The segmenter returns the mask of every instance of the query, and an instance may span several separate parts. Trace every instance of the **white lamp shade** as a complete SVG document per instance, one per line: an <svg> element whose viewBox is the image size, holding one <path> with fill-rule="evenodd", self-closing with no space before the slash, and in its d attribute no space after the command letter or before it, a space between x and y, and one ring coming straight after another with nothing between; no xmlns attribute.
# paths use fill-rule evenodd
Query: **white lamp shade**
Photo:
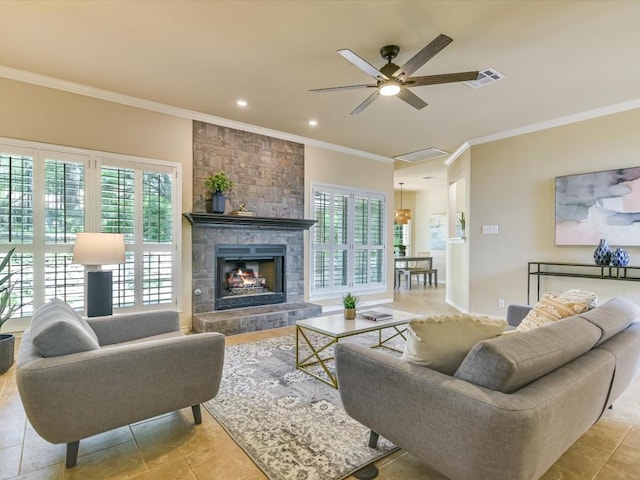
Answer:
<svg viewBox="0 0 640 480"><path fill-rule="evenodd" d="M73 263L87 265L108 265L125 263L125 247L123 234L98 233L90 232L84 232L82 233L77 233L73 253Z"/></svg>

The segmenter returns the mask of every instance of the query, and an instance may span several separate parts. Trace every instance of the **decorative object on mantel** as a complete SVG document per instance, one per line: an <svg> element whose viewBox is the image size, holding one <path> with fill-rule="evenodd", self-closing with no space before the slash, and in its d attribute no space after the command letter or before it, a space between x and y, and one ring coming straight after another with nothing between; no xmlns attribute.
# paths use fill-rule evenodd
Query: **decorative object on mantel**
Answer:
<svg viewBox="0 0 640 480"><path fill-rule="evenodd" d="M595 250L593 255L594 259L596 265L603 266L609 265L611 262L611 250L604 238L601 238L599 244Z"/></svg>
<svg viewBox="0 0 640 480"><path fill-rule="evenodd" d="M256 216L255 212L248 211L245 203L238 203L235 210L234 210L229 214L236 216L244 216L251 217Z"/></svg>
<svg viewBox="0 0 640 480"><path fill-rule="evenodd" d="M345 320L354 320L356 316L356 307L359 301L359 297L349 292L341 297L344 308L344 316Z"/></svg>
<svg viewBox="0 0 640 480"><path fill-rule="evenodd" d="M620 248L616 248L611 254L611 265L618 267L626 267L629 262L629 253L625 250Z"/></svg>
<svg viewBox="0 0 640 480"><path fill-rule="evenodd" d="M234 185L227 175L225 171L221 171L216 174L211 176L204 181L205 187L213 194L212 201L212 209L213 213L221 214L225 212L226 199L224 192L231 190Z"/></svg>

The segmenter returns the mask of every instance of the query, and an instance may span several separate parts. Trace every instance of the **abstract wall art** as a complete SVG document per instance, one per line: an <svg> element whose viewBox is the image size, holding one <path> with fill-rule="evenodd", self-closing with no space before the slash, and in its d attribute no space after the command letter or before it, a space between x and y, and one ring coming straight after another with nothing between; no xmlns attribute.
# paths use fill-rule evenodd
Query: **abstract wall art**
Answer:
<svg viewBox="0 0 640 480"><path fill-rule="evenodd" d="M430 250L445 250L448 234L447 213L440 213L438 214L430 214L429 219L429 228Z"/></svg>
<svg viewBox="0 0 640 480"><path fill-rule="evenodd" d="M555 182L555 245L597 245L601 238L605 238L609 245L622 246L640 246L640 167L620 169L556 177Z"/></svg>

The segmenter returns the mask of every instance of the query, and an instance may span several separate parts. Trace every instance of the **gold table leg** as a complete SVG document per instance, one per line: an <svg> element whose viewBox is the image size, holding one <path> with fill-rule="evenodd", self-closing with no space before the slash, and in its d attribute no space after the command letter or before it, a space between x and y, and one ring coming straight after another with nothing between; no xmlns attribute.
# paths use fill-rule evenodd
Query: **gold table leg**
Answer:
<svg viewBox="0 0 640 480"><path fill-rule="evenodd" d="M322 357L321 353L330 347L338 343L338 337L333 337L311 329L310 331L328 340L327 342L316 347L305 332L303 328L296 324L296 368L321 381L337 389L338 389L338 382L336 376L332 374L327 365L329 361L333 360L333 356L327 357ZM371 348L384 348L400 353L404 351L391 346L385 344L398 336L406 341L405 333L407 328L400 328L397 325L378 329L378 343L371 346ZM312 353L301 359L300 345L306 344ZM326 376L319 375L311 370L310 367L320 365ZM383 330L391 329L392 327L396 332L384 339L382 335ZM352 336L362 334L361 331L348 336Z"/></svg>
<svg viewBox="0 0 640 480"><path fill-rule="evenodd" d="M320 334L329 339L329 342L317 348L309 339L301 327L296 324L296 368L325 383L337 389L338 387L337 378L330 371L325 363L333 359L333 357L323 358L320 354L329 347L337 343L337 338L327 336ZM300 338L302 338L311 351L311 354L302 359L300 357ZM320 364L328 379L313 372L309 367ZM310 361L315 358L317 360Z"/></svg>

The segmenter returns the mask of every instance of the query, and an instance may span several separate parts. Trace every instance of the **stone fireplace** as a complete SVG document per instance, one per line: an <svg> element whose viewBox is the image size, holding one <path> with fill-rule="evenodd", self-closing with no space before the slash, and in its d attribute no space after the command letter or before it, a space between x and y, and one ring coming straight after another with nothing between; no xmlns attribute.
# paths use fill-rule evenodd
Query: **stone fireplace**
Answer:
<svg viewBox="0 0 640 480"><path fill-rule="evenodd" d="M304 145L261 135L195 121L193 144L194 152L193 173L194 211L184 215L193 224L192 239L193 330L198 331L218 331L228 334L292 325L297 319L320 315L322 307L304 302L304 233L315 221L304 219ZM223 170L235 184L232 191L228 192L226 214L207 213L207 193L204 187L204 179ZM229 213L240 205L254 215L233 216Z"/></svg>

